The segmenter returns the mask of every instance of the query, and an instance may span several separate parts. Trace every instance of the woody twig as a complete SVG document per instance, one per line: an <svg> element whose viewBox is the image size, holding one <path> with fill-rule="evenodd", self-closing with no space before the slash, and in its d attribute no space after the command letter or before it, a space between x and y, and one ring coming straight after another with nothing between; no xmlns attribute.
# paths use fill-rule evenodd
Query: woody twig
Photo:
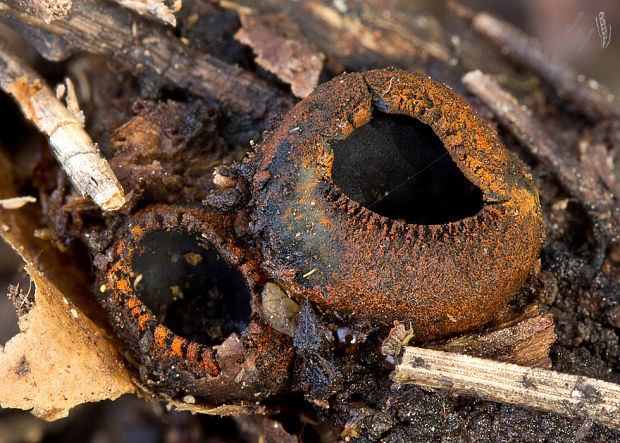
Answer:
<svg viewBox="0 0 620 443"><path fill-rule="evenodd" d="M45 58L56 60L66 58L76 50L114 57L119 62L136 74L155 73L165 85L183 88L200 97L215 99L227 109L233 113L259 120L266 118L272 112L278 112L289 107L291 102L282 96L276 88L252 74L209 55L194 51L179 39L152 23L115 4L90 0L82 0L73 4L71 12L66 18L47 24L37 18L9 7L4 1L0 1L0 19L29 37Z"/></svg>
<svg viewBox="0 0 620 443"><path fill-rule="evenodd" d="M392 379L397 385L413 384L428 388L439 389L482 398L488 400L512 404L573 417L585 417L614 428L620 428L620 386L615 384L592 378L561 373L555 371L528 367L458 354L407 346L404 350L402 359L393 372Z"/></svg>
<svg viewBox="0 0 620 443"><path fill-rule="evenodd" d="M578 104L585 114L594 119L603 118L620 118L620 106L613 96L603 90L596 81L586 81L585 76L578 75L567 65L544 50L536 40L528 36L514 26L487 13L478 13L473 17L472 26L479 33L501 48L514 61L530 69L550 84L560 97Z"/></svg>
<svg viewBox="0 0 620 443"><path fill-rule="evenodd" d="M124 192L108 163L101 155L93 142L83 128L82 121L56 98L53 92L41 77L7 48L5 44L0 44L0 88L14 98L27 118L42 132L46 134L56 157L68 176L80 192L92 198L95 203L105 210L118 210L125 202Z"/></svg>

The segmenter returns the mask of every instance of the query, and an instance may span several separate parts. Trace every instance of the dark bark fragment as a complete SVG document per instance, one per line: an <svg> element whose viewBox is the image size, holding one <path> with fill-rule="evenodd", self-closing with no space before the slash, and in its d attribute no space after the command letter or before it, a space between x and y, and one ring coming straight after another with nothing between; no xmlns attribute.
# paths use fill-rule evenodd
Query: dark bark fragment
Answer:
<svg viewBox="0 0 620 443"><path fill-rule="evenodd" d="M266 119L270 112L279 112L291 102L274 88L251 74L203 53L198 53L185 46L182 41L170 35L160 26L136 16L119 6L107 3L85 0L75 4L67 18L49 24L0 4L0 19L14 27L32 40L37 40L39 51L43 41L50 49L43 56L57 60L59 53L57 46L58 41L49 41L50 34L62 39L61 51L66 57L76 50L111 56L137 74L149 73L158 76L169 86L185 89L200 97L215 99L232 112L255 119Z"/></svg>

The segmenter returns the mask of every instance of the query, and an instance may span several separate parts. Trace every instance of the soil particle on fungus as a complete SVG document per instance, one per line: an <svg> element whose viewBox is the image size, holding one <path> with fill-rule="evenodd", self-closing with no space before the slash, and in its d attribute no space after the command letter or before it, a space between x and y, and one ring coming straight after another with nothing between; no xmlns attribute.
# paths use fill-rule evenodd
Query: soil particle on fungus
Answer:
<svg viewBox="0 0 620 443"><path fill-rule="evenodd" d="M335 342L338 348L345 350L345 352L355 352L361 343L366 340L370 331L368 324L363 324L358 327L350 323L345 322L334 327L334 336Z"/></svg>
<svg viewBox="0 0 620 443"><path fill-rule="evenodd" d="M275 329L289 336L293 337L297 328L300 308L298 304L288 297L283 290L273 283L269 282L265 284L261 294L262 310L266 321Z"/></svg>

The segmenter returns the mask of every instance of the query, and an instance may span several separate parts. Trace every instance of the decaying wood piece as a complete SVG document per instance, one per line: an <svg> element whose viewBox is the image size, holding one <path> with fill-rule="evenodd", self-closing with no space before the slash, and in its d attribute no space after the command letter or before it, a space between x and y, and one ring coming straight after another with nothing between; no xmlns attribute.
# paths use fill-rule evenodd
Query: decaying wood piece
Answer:
<svg viewBox="0 0 620 443"><path fill-rule="evenodd" d="M176 18L174 14L182 9L182 0L114 0L119 4L124 7L131 9L142 15L152 16L172 26L176 26Z"/></svg>
<svg viewBox="0 0 620 443"><path fill-rule="evenodd" d="M602 233L606 240L612 243L620 242L620 202L616 200L614 191L606 188L594 169L589 168L568 155L564 151L528 113L526 109L513 96L503 89L489 76L479 71L473 71L466 74L462 80L468 89L488 106L503 125L507 127L522 144L540 161L550 166L556 174L558 179L568 192L580 201L592 219L598 232Z"/></svg>
<svg viewBox="0 0 620 443"><path fill-rule="evenodd" d="M43 20L48 23L67 16L72 6L72 0L7 0L8 4L23 11L27 12Z"/></svg>
<svg viewBox="0 0 620 443"><path fill-rule="evenodd" d="M105 210L118 210L125 202L124 192L106 160L102 157L95 145L83 128L82 122L58 100L42 78L11 52L4 44L0 43L0 87L16 100L25 116L41 131L46 134L56 157L69 177L81 193L92 198L95 203Z"/></svg>
<svg viewBox="0 0 620 443"><path fill-rule="evenodd" d="M544 51L536 40L528 36L512 25L487 13L478 13L473 18L472 24L474 29L502 49L502 51L516 62L530 69L554 87L559 96L576 103L584 113L594 119L603 118L620 118L620 106L613 96L607 92L603 91L598 83L592 80L586 81L585 77L577 74L569 66L550 54Z"/></svg>
<svg viewBox="0 0 620 443"><path fill-rule="evenodd" d="M551 368L551 361L549 355L550 346L554 343L556 338L552 314L542 314L532 305L523 315L516 319L492 329L477 333L468 333L433 345L433 349L456 353L461 353L476 357L489 358L500 361L531 367Z"/></svg>
<svg viewBox="0 0 620 443"><path fill-rule="evenodd" d="M424 387L441 389L482 398L486 400L497 401L574 417L586 417L608 426L620 429L620 385L586 377L566 374L544 369L526 367L459 354L414 347L405 347L401 362L396 367L391 377L396 385L415 384Z"/></svg>
<svg viewBox="0 0 620 443"><path fill-rule="evenodd" d="M257 55L256 62L263 67L276 75L284 82L290 84L293 94L301 98L308 96L317 85L323 65L324 55L316 50L312 44L307 40L296 25L287 17L281 14L260 16L240 14L242 27L234 37L244 44L250 46Z"/></svg>
<svg viewBox="0 0 620 443"><path fill-rule="evenodd" d="M434 19L428 15L415 16L381 0L351 0L339 2L328 0L310 0L294 2L286 0L220 0L220 6L237 10L241 13L280 13L290 17L318 48L321 52L334 57L341 63L357 69L372 66L383 66L393 64L410 69L420 68L424 60L431 59L446 63L451 59L451 52L445 39L446 35Z"/></svg>
<svg viewBox="0 0 620 443"><path fill-rule="evenodd" d="M291 101L275 88L251 74L211 56L194 51L180 40L148 20L144 20L121 7L110 3L91 0L82 0L75 3L68 17L48 25L36 18L11 9L6 3L0 1L0 20L22 31L45 57L58 58L60 51L66 58L74 49L112 56L135 74L153 74L168 85L182 88L197 96L216 99L231 112L259 120L265 118L272 112L278 112L290 105ZM51 41L54 37L62 41Z"/></svg>

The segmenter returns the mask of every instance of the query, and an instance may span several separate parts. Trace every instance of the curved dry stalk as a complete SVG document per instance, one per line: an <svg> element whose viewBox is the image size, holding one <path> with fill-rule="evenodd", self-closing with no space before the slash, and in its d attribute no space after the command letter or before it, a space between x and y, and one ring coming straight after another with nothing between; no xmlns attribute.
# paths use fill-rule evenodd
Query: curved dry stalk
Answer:
<svg viewBox="0 0 620 443"><path fill-rule="evenodd" d="M550 84L560 97L579 104L584 113L594 119L603 118L620 118L620 106L612 95L604 91L596 81L586 81L585 76L577 74L566 64L543 49L537 41L524 33L514 26L487 13L477 13L473 18L472 23L474 30L491 41L516 62L525 66L530 69Z"/></svg>

